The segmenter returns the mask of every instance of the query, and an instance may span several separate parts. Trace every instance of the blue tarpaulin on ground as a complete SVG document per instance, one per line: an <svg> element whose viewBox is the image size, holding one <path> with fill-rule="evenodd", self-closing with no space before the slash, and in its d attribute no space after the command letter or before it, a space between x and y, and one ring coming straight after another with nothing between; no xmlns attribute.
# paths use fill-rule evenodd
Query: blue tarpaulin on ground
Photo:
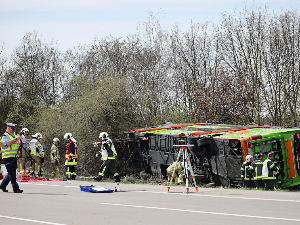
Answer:
<svg viewBox="0 0 300 225"><path fill-rule="evenodd" d="M86 192L101 193L109 193L114 192L114 190L105 188L106 187L96 186L80 186L81 190L82 191Z"/></svg>

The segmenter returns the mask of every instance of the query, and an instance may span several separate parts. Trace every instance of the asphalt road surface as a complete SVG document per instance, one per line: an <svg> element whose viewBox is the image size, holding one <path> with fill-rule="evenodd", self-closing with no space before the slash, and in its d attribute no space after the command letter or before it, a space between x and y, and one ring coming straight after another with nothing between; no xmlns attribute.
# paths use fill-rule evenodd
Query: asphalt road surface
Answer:
<svg viewBox="0 0 300 225"><path fill-rule="evenodd" d="M229 225L282 224L300 224L300 192L294 192L249 190L210 188L199 188L198 192L192 187L187 195L185 186L172 186L168 194L167 186L160 185L120 184L101 182L89 182L77 181L50 181L28 182L19 182L20 188L25 191L21 194L13 193L10 183L7 193L0 192L0 225L29 225L36 224L69 225L128 224L132 225L139 224L163 225L192 224L219 224ZM119 191L110 193L93 193L81 191L80 186L100 186L115 190L115 186ZM132 190L123 192L119 190Z"/></svg>

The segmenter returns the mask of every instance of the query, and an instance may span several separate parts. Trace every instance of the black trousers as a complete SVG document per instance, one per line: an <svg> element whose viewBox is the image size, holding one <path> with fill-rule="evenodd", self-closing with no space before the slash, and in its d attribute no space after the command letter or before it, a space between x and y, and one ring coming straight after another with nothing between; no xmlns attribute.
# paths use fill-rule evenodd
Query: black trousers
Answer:
<svg viewBox="0 0 300 225"><path fill-rule="evenodd" d="M117 173L116 172L114 166L114 164L115 160L111 159L110 159L103 161L103 162L100 168L99 176L105 177L103 176L108 172L110 172L113 176L117 176L119 174Z"/></svg>
<svg viewBox="0 0 300 225"><path fill-rule="evenodd" d="M276 179L267 180L269 179L265 180L264 181L264 190L273 190L271 191L276 190Z"/></svg>
<svg viewBox="0 0 300 225"><path fill-rule="evenodd" d="M249 188L253 188L254 186L254 181L252 180L244 180L244 186Z"/></svg>
<svg viewBox="0 0 300 225"><path fill-rule="evenodd" d="M7 172L7 173L2 182L0 186L1 186L2 189L7 187L6 186L10 183L8 182L11 182L13 190L19 190L19 186L17 182L16 181L16 175L17 163L17 159L13 158L5 158L4 157L3 162L5 165Z"/></svg>
<svg viewBox="0 0 300 225"><path fill-rule="evenodd" d="M256 180L254 181L255 183L255 187L260 188L264 188L264 181L262 180Z"/></svg>

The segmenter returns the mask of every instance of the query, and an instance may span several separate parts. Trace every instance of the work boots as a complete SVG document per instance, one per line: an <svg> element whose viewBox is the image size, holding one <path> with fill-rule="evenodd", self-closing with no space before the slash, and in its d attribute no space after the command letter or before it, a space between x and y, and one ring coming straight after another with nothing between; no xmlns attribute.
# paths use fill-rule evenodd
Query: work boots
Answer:
<svg viewBox="0 0 300 225"><path fill-rule="evenodd" d="M119 175L118 175L116 176L115 177L115 182L118 183L121 181L119 177Z"/></svg>
<svg viewBox="0 0 300 225"><path fill-rule="evenodd" d="M4 192L8 192L9 191L5 188L7 187L1 187L0 185L0 189Z"/></svg>
<svg viewBox="0 0 300 225"><path fill-rule="evenodd" d="M97 181L101 181L103 177L102 176L99 176L92 178Z"/></svg>

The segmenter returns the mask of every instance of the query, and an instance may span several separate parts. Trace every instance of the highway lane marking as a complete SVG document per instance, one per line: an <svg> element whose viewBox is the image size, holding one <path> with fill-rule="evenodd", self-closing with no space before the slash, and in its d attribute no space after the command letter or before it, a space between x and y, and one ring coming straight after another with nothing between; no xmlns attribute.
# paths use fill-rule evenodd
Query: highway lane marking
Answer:
<svg viewBox="0 0 300 225"><path fill-rule="evenodd" d="M239 214L221 213L215 212L201 211L191 210L177 209L169 208L151 207L146 206L130 205L119 204L107 203L102 203L100 204L106 205L119 206L137 208L151 209L164 210L170 211L189 212L193 213L210 214L215 215L230 216L239 217L254 218L261 219L278 220L289 221L300 222L300 219L281 218L272 217L256 216L247 215Z"/></svg>
<svg viewBox="0 0 300 225"><path fill-rule="evenodd" d="M12 219L17 220L32 222L44 224L57 225L67 225L65 224L55 223L42 221L27 219L15 217L12 217L0 215L0 218Z"/></svg>
<svg viewBox="0 0 300 225"><path fill-rule="evenodd" d="M195 197L203 197L220 198L236 199L249 200L253 200L270 201L287 202L291 202L300 203L300 201L298 200L292 200L276 199L272 199L256 198L240 197L228 196L210 195L193 194L191 193L185 194L187 193L179 193L157 192L145 191L145 192L157 194L177 195L191 196Z"/></svg>

